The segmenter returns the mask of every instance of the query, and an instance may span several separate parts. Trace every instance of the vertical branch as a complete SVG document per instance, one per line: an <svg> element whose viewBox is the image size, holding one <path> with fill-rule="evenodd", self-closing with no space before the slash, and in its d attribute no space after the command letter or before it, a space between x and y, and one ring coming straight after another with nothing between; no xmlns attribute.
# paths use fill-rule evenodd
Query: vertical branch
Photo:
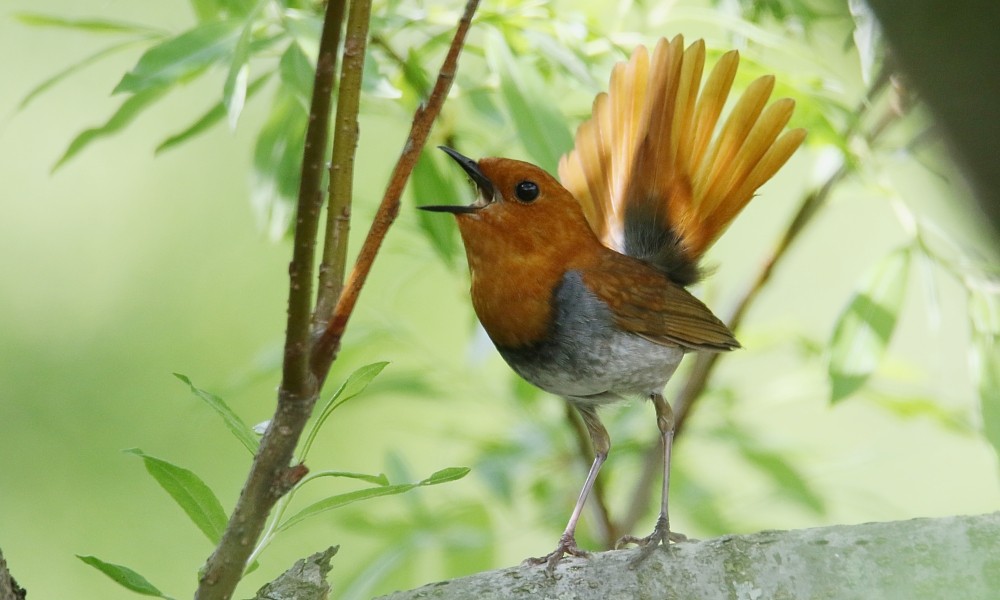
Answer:
<svg viewBox="0 0 1000 600"><path fill-rule="evenodd" d="M439 112L449 91L456 72L458 59L474 14L478 6L478 0L468 0L448 52L426 105L418 108L414 117L409 135L394 169L371 227L360 251L354 267L341 294L328 326L317 341L313 353L313 372L325 372L339 349L340 341L374 260L389 229L399 212L400 198L406 183L424 146L432 124Z"/></svg>
<svg viewBox="0 0 1000 600"><path fill-rule="evenodd" d="M283 371L276 412L263 438L240 497L219 543L203 568L195 598L199 600L229 600L241 577L248 557L265 524L268 515L275 502L305 474L305 470L289 467L297 441L315 403L318 384L309 367L311 297L315 247L322 201L322 176L329 125L330 105L344 6L343 0L330 0L326 8L304 149L292 262L289 267L289 298Z"/></svg>
<svg viewBox="0 0 1000 600"><path fill-rule="evenodd" d="M331 0L327 4L306 139L290 277L288 320L282 381L276 411L266 431L246 483L218 547L209 558L201 574L195 600L230 600L256 540L260 537L268 515L274 504L308 472L304 466L290 466L295 448L316 401L318 391L339 346L340 337L365 276L351 278L352 299L345 313L339 305L332 322L339 324L332 337L328 326L310 356L310 315L315 248L322 197L322 169L329 126L330 102L345 1ZM479 0L469 0L435 87L426 107L417 110L411 131L369 235L359 264L366 275L382 238L397 213L401 191L451 86L460 52ZM370 5L369 0L357 0L351 11L352 38L345 46L345 60L358 71L354 89L345 94L358 94ZM328 232L330 258L324 261L335 275L338 248L346 243L346 229L337 218L349 211L350 178L343 180L344 164L336 162L331 169L344 193L334 201L343 203L331 212L333 225ZM339 146L347 163L352 163L356 137L357 96L338 112L338 124L355 128ZM324 294L334 298L338 276Z"/></svg>
<svg viewBox="0 0 1000 600"><path fill-rule="evenodd" d="M342 76L338 94L334 140L329 174L330 188L323 256L319 271L319 285L316 309L313 316L313 327L320 328L326 325L342 287L345 273L348 235L349 231L355 154L359 135L358 117L362 79L370 18L371 0L356 0L352 4L346 27Z"/></svg>

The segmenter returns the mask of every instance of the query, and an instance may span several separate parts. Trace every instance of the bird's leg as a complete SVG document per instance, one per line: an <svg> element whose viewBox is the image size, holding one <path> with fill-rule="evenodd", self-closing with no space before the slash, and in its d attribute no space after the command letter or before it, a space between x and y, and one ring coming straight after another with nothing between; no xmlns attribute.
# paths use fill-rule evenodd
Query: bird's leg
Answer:
<svg viewBox="0 0 1000 600"><path fill-rule="evenodd" d="M607 458L610 448L610 438L606 429L597 416L595 408L586 406L575 406L581 415L590 435L595 453L595 457L570 518L555 550L545 556L527 559L524 563L537 565L546 564L546 569L549 574L553 573L556 566L566 554L581 557L588 557L589 553L577 546L575 538L575 530L587 498L593 486L601 467Z"/></svg>
<svg viewBox="0 0 1000 600"><path fill-rule="evenodd" d="M670 466L672 445L674 433L674 421L672 409L660 393L653 393L651 399L655 408L663 453L663 473L660 511L653 532L644 539L629 535L624 536L617 542L616 547L620 547L626 544L635 543L643 549L632 564L636 565L646 559L659 544L667 545L671 542L685 541L686 537L681 534L670 533L668 506Z"/></svg>

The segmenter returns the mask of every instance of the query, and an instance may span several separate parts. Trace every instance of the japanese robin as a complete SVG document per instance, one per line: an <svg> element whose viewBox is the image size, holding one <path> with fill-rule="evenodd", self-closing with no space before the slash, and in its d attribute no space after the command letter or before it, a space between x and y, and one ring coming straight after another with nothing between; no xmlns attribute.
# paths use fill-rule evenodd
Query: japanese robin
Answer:
<svg viewBox="0 0 1000 600"><path fill-rule="evenodd" d="M628 60L613 67L609 93L597 95L591 117L578 128L574 149L559 162L559 181L536 165L505 158L470 159L449 148L441 148L459 164L478 188L478 197L471 205L424 206L425 210L453 213L456 218L468 258L473 306L483 327L508 365L533 385L566 399L583 417L596 455L557 549L532 561L553 568L566 555L586 556L573 537L583 506L610 448L610 438L596 411L603 405L631 397L651 398L663 447L663 483L659 517L649 537L622 539L643 546L640 561L656 546L669 543L668 490L674 415L661 392L687 351L723 352L740 347L732 332L686 288L700 279L699 259L757 191L787 161L806 136L801 128L782 133L792 114L795 102L786 98L767 104L775 82L773 76L762 76L747 87L716 136L717 125L737 71L738 52L723 54L701 87L706 45L700 40L685 49L681 35L670 41L662 38L651 53L639 46Z"/></svg>

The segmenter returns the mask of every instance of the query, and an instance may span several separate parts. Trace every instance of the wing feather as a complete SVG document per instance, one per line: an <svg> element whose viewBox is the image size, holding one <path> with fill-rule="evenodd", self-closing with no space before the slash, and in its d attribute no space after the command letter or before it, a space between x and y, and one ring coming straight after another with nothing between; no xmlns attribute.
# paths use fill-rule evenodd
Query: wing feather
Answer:
<svg viewBox="0 0 1000 600"><path fill-rule="evenodd" d="M772 177L804 140L804 130L791 130L782 134L794 111L794 102L787 98L768 104L775 82L773 75L761 77L748 86L719 128L739 64L737 51L723 53L702 84L706 61L705 43L700 39L685 49L682 36L659 40L652 52L641 46L613 69L608 93L599 95L593 106L592 117L578 129L574 150L560 161L559 172L563 185L578 199L592 227L606 247L644 259L684 284L690 283L699 259L766 181ZM628 236L641 236L638 244ZM661 248L650 248L650 239Z"/></svg>

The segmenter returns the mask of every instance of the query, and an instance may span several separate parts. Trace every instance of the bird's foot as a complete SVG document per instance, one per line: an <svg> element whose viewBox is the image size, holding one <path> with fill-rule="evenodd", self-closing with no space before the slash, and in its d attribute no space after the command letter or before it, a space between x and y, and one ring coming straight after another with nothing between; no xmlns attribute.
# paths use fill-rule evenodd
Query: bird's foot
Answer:
<svg viewBox="0 0 1000 600"><path fill-rule="evenodd" d="M659 545L667 546L671 543L683 542L689 540L685 535L670 531L667 519L661 516L657 521L653 531L650 535L642 538L630 535L623 536L616 543L615 548L619 549L629 544L637 544L640 548L640 552L630 563L631 567L635 568L649 557Z"/></svg>
<svg viewBox="0 0 1000 600"><path fill-rule="evenodd" d="M552 575L556 567L565 555L569 555L584 558L589 558L590 553L578 547L576 543L574 535L564 533L561 537L558 545L555 550L544 556L525 559L522 564L525 565L538 565L545 564L547 574Z"/></svg>

